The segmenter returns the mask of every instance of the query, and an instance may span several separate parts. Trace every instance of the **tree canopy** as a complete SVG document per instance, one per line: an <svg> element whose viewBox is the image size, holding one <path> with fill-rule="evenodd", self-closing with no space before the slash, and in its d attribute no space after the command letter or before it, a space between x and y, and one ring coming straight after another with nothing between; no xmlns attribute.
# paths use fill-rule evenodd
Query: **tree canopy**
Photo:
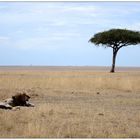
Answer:
<svg viewBox="0 0 140 140"><path fill-rule="evenodd" d="M140 43L140 32L136 31L133 31L124 29L110 29L112 30L101 32L100 32L94 35L89 41L95 44L96 45L105 45L105 47L110 47L112 48L117 47L118 49L125 46L131 45L135 45L139 43Z"/></svg>

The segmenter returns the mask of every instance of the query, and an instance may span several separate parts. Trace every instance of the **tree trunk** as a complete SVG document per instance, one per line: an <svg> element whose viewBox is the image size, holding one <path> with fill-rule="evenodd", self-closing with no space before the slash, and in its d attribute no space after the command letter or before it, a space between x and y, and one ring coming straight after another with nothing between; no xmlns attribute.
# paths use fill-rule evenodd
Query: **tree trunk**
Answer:
<svg viewBox="0 0 140 140"><path fill-rule="evenodd" d="M115 72L115 66L116 58L118 50L113 49L113 54L112 63L112 67L110 72L113 73Z"/></svg>

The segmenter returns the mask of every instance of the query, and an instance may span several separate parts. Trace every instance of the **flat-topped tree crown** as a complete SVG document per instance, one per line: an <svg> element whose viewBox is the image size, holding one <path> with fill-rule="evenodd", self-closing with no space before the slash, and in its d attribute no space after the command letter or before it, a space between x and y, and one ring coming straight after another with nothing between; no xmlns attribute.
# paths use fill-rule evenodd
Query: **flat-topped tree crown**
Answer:
<svg viewBox="0 0 140 140"><path fill-rule="evenodd" d="M110 29L112 30L101 32L100 32L94 35L89 41L93 43L98 46L101 45L105 46L106 47L104 48L109 47L113 48L113 60L111 72L114 72L115 66L115 62L117 53L120 48L130 45L136 45L140 43L140 32L136 31L133 31L125 29Z"/></svg>

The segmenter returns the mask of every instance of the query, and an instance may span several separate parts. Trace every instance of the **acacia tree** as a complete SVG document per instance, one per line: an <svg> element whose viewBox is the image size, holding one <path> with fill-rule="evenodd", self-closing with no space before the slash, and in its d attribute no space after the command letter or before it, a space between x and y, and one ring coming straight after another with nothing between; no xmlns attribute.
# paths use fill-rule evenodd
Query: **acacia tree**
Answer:
<svg viewBox="0 0 140 140"><path fill-rule="evenodd" d="M113 50L112 67L110 72L115 72L115 63L117 54L120 48L125 47L129 45L136 45L140 43L140 32L136 31L134 31L123 29L110 29L112 30L101 32L100 32L94 35L89 41L92 43L93 43L98 46L101 45L105 47L105 48L109 47L113 49Z"/></svg>

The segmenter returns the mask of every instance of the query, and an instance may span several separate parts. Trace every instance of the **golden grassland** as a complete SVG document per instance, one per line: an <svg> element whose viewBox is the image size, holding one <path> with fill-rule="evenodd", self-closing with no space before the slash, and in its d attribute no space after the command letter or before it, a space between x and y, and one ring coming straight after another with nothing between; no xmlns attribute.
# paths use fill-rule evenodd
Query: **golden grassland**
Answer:
<svg viewBox="0 0 140 140"><path fill-rule="evenodd" d="M13 95L18 91L26 91L31 97L31 102L35 104L35 107L23 107L19 110L4 110L0 109L0 137L3 138L63 138L140 138L140 70L132 71L120 71L112 74L107 71L98 71L72 70L60 71L24 69L25 70L14 70L0 70L0 100L11 97Z"/></svg>

